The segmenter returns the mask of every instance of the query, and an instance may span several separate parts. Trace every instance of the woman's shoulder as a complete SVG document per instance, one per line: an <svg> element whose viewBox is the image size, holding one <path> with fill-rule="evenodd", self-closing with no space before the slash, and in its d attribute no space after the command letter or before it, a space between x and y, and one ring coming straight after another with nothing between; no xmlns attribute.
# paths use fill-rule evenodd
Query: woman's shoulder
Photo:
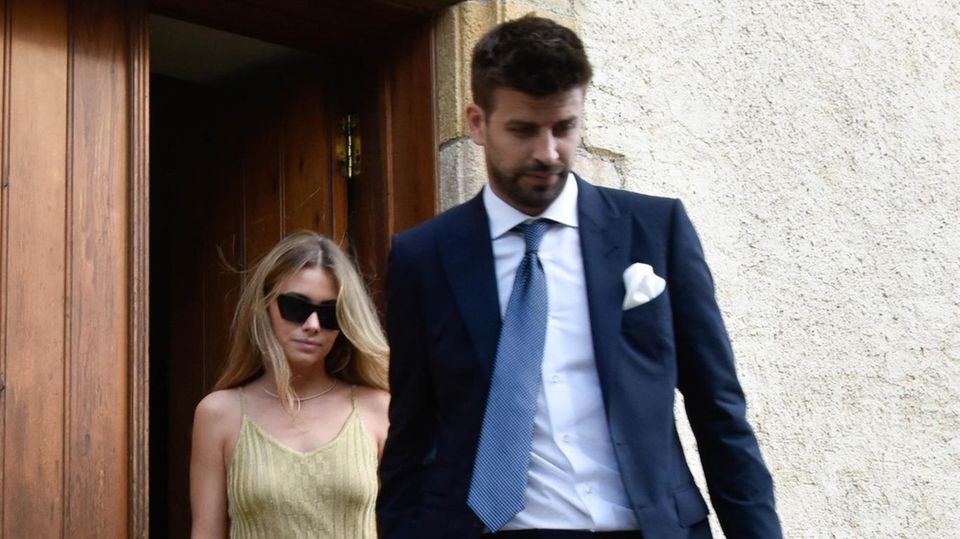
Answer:
<svg viewBox="0 0 960 539"><path fill-rule="evenodd" d="M390 398L390 394L386 391L381 389L358 385L354 387L361 406L373 412L381 412L385 415L389 406Z"/></svg>
<svg viewBox="0 0 960 539"><path fill-rule="evenodd" d="M388 423L388 413L390 398L390 394L386 391L380 389L357 385L355 388L360 411L374 427L379 430L385 430Z"/></svg>
<svg viewBox="0 0 960 539"><path fill-rule="evenodd" d="M383 445L387 435L389 424L388 414L390 395L386 390L357 385L354 390L357 397L359 411L364 425L376 444L378 459L382 453Z"/></svg>
<svg viewBox="0 0 960 539"><path fill-rule="evenodd" d="M193 434L195 440L205 440L216 445L223 453L224 462L229 462L234 447L242 425L243 413L240 390L234 388L211 392L197 404L194 417Z"/></svg>
<svg viewBox="0 0 960 539"><path fill-rule="evenodd" d="M207 395L197 404L195 414L195 421L202 421L217 424L234 419L239 419L242 415L240 399L240 392L236 387L231 389L217 390Z"/></svg>

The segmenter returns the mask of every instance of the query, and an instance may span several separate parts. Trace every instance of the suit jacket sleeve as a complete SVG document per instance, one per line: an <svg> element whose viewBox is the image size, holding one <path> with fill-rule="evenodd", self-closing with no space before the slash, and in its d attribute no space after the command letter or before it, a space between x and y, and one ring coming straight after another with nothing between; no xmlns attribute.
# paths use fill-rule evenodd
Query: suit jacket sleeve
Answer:
<svg viewBox="0 0 960 539"><path fill-rule="evenodd" d="M413 535L422 495L421 488L423 468L435 432L435 416L431 385L426 368L427 357L423 339L424 329L421 314L421 292L414 263L407 259L401 240L395 237L388 264L387 279L387 310L386 323L391 352L389 375L391 398L389 413L390 426L380 465L381 488L378 499L377 508L381 537L392 538L409 537Z"/></svg>
<svg viewBox="0 0 960 539"><path fill-rule="evenodd" d="M713 282L704 258L698 237L681 203L676 201L672 214L668 274L677 346L678 387L683 395L688 417L697 442L712 502L726 537L766 539L781 538L782 534L775 510L772 480L763 462L755 436L745 417L746 407L744 396L736 375L732 350L715 298Z"/></svg>

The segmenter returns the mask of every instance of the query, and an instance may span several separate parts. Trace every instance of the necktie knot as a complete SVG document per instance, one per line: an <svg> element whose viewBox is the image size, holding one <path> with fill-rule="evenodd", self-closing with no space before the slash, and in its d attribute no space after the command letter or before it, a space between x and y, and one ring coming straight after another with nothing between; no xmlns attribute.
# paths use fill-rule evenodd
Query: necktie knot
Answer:
<svg viewBox="0 0 960 539"><path fill-rule="evenodd" d="M516 229L523 234L526 246L526 254L534 253L538 252L540 244L546 231L553 222L547 219L538 219L536 220L527 222L517 225Z"/></svg>

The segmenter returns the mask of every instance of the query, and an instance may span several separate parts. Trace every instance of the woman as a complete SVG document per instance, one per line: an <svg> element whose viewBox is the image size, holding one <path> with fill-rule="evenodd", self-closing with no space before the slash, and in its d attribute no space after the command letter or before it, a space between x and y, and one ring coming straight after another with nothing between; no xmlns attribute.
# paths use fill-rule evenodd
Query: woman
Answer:
<svg viewBox="0 0 960 539"><path fill-rule="evenodd" d="M194 421L190 488L194 538L288 537L372 538L376 536L374 509L377 487L376 467L388 427L387 359L388 347L371 300L355 267L335 243L317 234L301 231L282 240L257 264L240 297L233 322L232 344L225 371L211 392L197 405Z"/></svg>

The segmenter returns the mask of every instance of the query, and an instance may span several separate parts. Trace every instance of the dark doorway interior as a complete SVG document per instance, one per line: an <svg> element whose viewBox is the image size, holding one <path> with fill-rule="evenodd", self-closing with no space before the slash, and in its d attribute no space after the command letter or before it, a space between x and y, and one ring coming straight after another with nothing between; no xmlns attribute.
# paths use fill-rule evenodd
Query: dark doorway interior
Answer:
<svg viewBox="0 0 960 539"><path fill-rule="evenodd" d="M345 181L335 166L333 132L340 107L334 86L324 79L335 67L313 55L169 19L154 18L154 72L151 77L151 444L151 533L157 537L184 537L189 535L188 471L193 407L213 386L227 353L230 320L245 270L285 234L300 229L316 230L345 242L347 237L347 202Z"/></svg>

